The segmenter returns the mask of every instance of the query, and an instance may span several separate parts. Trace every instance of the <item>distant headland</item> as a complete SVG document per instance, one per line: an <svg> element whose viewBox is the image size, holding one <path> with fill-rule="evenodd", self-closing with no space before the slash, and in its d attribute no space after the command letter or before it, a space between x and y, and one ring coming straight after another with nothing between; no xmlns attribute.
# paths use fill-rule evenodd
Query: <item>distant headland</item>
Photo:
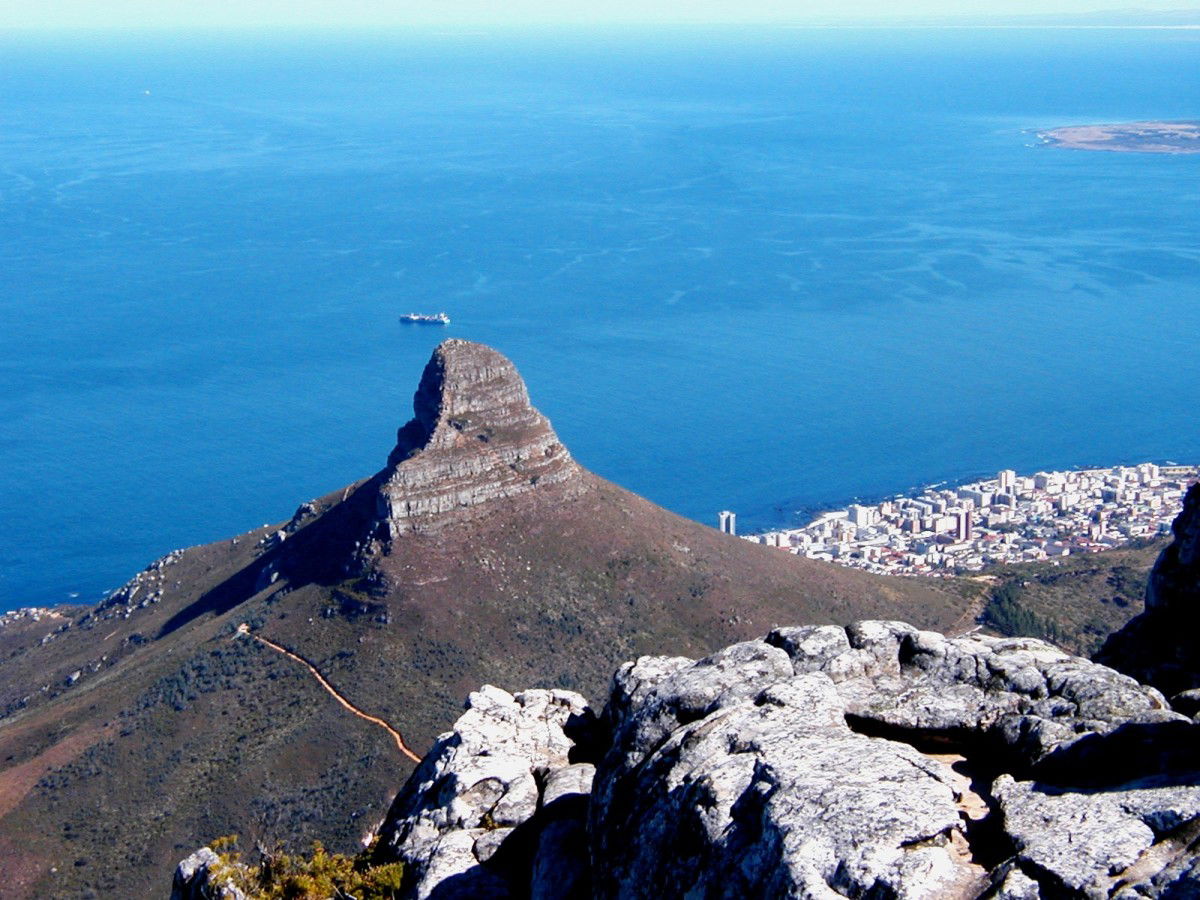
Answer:
<svg viewBox="0 0 1200 900"><path fill-rule="evenodd" d="M1181 154L1200 153L1200 121L1143 121L1121 124L1100 124L1062 127L1036 133L1044 143L1071 149L1100 151Z"/></svg>

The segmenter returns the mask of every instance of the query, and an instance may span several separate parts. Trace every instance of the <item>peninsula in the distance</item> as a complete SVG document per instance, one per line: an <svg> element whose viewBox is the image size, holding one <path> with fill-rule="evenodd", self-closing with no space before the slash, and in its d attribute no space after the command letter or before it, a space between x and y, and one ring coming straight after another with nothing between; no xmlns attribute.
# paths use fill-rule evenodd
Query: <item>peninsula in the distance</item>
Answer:
<svg viewBox="0 0 1200 900"><path fill-rule="evenodd" d="M1069 126L1038 132L1038 137L1045 143L1072 149L1100 151L1181 154L1200 153L1200 121L1143 121L1130 123Z"/></svg>

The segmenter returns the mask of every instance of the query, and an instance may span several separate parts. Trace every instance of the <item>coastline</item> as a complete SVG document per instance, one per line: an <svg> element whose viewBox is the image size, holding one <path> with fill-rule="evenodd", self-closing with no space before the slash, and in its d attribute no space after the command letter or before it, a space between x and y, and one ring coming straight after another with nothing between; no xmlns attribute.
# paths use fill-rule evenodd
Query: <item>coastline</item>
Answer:
<svg viewBox="0 0 1200 900"><path fill-rule="evenodd" d="M900 491L852 496L843 507L832 503L817 503L794 508L788 515L805 524L763 529L760 523L763 516L752 516L741 519L751 523L751 531L738 535L744 539L784 548L779 536L797 535L823 522L845 519L853 507L875 509L932 494L956 494L961 491L978 489L994 483L995 479L974 474L922 483ZM1091 466L1037 473L1032 476L1015 476L1019 478L1031 479L1041 475L1053 479L1061 477L1065 483L1070 476L1108 474L1120 470L1134 471L1144 466L1152 466L1158 469L1165 480L1200 480L1200 464L1179 464L1171 461ZM62 603L34 603L0 611L0 630L26 620L36 625L43 619L54 620L62 617L66 610L90 610L91 604L79 602L76 594ZM882 574L943 576L954 572L909 572L883 571L859 564L850 554L855 552L855 542L849 541L847 554L840 558L831 554L809 556L857 568L867 568ZM123 583L117 587L104 591L97 602L101 603L128 584ZM1092 552L1121 546L1130 539L1096 548ZM249 533L266 532L271 526L263 525ZM162 560L155 560L142 571L152 570ZM1171 511L1165 520L1168 526L1177 511ZM988 564L1000 565L1013 559ZM797 547L789 544L794 553Z"/></svg>

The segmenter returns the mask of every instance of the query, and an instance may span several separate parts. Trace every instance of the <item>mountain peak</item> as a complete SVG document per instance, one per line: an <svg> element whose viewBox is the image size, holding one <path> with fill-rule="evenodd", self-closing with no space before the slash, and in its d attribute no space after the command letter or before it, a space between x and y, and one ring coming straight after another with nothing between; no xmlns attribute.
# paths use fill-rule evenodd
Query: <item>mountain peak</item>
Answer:
<svg viewBox="0 0 1200 900"><path fill-rule="evenodd" d="M445 731L467 693L482 683L514 685L545 681L586 694L603 692L619 662L652 653L697 657L786 621L915 618L919 627L944 630L970 617L960 586L921 579L887 579L777 552L677 516L577 466L530 402L510 361L484 346L453 340L434 352L390 462L372 476L304 503L290 521L170 555L151 565L97 608L0 626L0 806L3 897L155 896L163 870L197 834L289 835L293 848L318 840L337 853L357 848L365 821L381 819L407 761L378 723L361 719L326 690L392 727L417 752ZM149 796L172 813L153 822L144 814ZM234 640L242 625L267 641Z"/></svg>
<svg viewBox="0 0 1200 900"><path fill-rule="evenodd" d="M460 339L450 339L437 346L425 368L413 400L414 417L399 429L397 444L390 454L378 493L377 513L392 538L407 532L435 530L444 524L481 514L492 500L516 496L554 485L568 485L570 493L583 490L582 471L556 436L548 420L530 404L527 388L512 362L489 346Z"/></svg>

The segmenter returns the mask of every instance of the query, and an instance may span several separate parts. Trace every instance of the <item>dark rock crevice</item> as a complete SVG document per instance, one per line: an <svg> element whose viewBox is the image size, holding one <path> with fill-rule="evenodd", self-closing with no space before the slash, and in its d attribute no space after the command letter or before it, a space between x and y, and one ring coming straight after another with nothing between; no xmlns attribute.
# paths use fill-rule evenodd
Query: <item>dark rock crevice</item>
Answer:
<svg viewBox="0 0 1200 900"><path fill-rule="evenodd" d="M845 717L847 725L855 732L866 736L904 743L945 765L962 780L956 791L962 834L973 863L990 872L1014 857L1016 850L1011 838L1004 830L1002 813L997 799L991 792L991 785L999 775L1013 770L1019 759L987 735L964 728L948 729L910 730L865 717L848 713Z"/></svg>

